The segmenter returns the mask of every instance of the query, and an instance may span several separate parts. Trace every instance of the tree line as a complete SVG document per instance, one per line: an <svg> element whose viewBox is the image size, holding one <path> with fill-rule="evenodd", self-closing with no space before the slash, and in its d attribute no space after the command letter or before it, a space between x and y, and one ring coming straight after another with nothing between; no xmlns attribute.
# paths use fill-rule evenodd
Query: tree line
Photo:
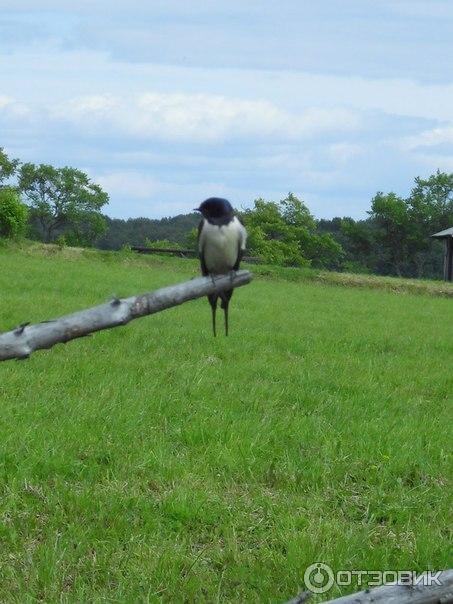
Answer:
<svg viewBox="0 0 453 604"><path fill-rule="evenodd" d="M368 217L361 220L345 217L316 220L303 201L291 193L278 202L260 198L254 201L253 207L239 212L249 234L248 254L259 257L264 263L299 267L310 266L327 269L424 278L440 278L442 273L442 247L439 241L431 239L430 235L453 225L453 173L436 172L426 179L417 177L407 199L392 193L378 192L371 201ZM102 213L108 202L108 194L81 171L71 167L58 168L45 164L22 163L17 159L11 159L0 147L0 237L26 237L47 242L57 242L61 245L91 246L115 250L126 246L152 244L195 248L199 215L195 213L160 219L138 218L124 220L110 218Z"/></svg>
<svg viewBox="0 0 453 604"><path fill-rule="evenodd" d="M47 164L22 163L17 159L10 159L0 147L0 235L17 237L26 234L31 238L41 240L47 243L53 242L57 239L73 245L92 245L105 231L107 226L101 210L108 202L108 194L98 185L92 182L84 172L70 167L57 168Z"/></svg>

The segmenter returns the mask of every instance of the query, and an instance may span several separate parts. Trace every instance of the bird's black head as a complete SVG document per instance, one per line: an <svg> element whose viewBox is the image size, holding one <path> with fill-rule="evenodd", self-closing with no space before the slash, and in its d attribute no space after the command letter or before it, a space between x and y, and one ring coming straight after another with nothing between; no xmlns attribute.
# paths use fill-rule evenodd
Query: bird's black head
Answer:
<svg viewBox="0 0 453 604"><path fill-rule="evenodd" d="M229 201L223 198L211 197L202 202L200 206L195 210L200 212L207 220L215 222L220 221L229 221L233 216L233 209Z"/></svg>

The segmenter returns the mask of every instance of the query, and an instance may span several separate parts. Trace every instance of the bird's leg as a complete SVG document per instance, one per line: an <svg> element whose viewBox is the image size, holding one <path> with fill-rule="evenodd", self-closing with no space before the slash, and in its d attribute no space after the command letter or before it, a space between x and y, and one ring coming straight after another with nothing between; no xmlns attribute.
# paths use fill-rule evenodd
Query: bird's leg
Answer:
<svg viewBox="0 0 453 604"><path fill-rule="evenodd" d="M214 275L215 274L211 273L209 275L211 278L212 283L215 287L215 280Z"/></svg>
<svg viewBox="0 0 453 604"><path fill-rule="evenodd" d="M228 296L228 292L223 292L223 294L221 297L221 307L224 311L225 333L226 336L228 336L228 308L229 304L230 296Z"/></svg>
<svg viewBox="0 0 453 604"><path fill-rule="evenodd" d="M229 301L228 301L223 304L224 314L225 333L226 336L228 336L228 307Z"/></svg>
<svg viewBox="0 0 453 604"><path fill-rule="evenodd" d="M229 304L233 291L234 290L227 290L220 293L219 296L221 299L221 307L224 311L225 331L225 335L228 336L228 310Z"/></svg>
<svg viewBox="0 0 453 604"><path fill-rule="evenodd" d="M212 322L213 334L215 338L216 336L216 306L212 306Z"/></svg>
<svg viewBox="0 0 453 604"><path fill-rule="evenodd" d="M215 295L209 295L208 298L209 302L211 306L212 316L212 322L213 334L215 338L216 336L216 320L217 300L217 295L213 294Z"/></svg>
<svg viewBox="0 0 453 604"><path fill-rule="evenodd" d="M233 283L235 275L236 275L236 271L233 269L231 270L230 270L228 274L230 278L231 283Z"/></svg>

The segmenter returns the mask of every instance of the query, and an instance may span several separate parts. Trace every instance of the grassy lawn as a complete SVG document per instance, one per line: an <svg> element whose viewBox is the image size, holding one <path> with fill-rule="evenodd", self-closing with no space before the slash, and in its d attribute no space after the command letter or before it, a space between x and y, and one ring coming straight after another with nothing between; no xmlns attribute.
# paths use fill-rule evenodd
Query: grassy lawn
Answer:
<svg viewBox="0 0 453 604"><path fill-rule="evenodd" d="M289 280L282 273L279 278L260 277L234 294L231 305L231 337L212 338L208 302L200 300L34 355L28 361L0 363L0 602L284 602L302 589L305 567L322 560L335 569L435 569L451 566L450 495L453 383L453 300L374 289L333 286L311 280ZM108 300L112 295L129 296L190 278L197 273L196 262L111 254L0 248L0 332L23 322L44 320ZM329 591L329 598L357 589L353 586Z"/></svg>

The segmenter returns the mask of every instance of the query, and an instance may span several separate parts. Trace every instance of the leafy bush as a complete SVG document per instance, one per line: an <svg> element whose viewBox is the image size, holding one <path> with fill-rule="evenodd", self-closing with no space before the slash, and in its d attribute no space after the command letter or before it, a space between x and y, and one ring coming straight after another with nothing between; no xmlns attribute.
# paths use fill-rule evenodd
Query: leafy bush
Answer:
<svg viewBox="0 0 453 604"><path fill-rule="evenodd" d="M193 227L189 232L186 238L185 242L188 249L190 249L197 250L198 248L197 241L198 243L198 229L197 227Z"/></svg>
<svg viewBox="0 0 453 604"><path fill-rule="evenodd" d="M317 234L316 229L316 223L305 204L290 192L287 197L277 203L260 199L255 200L254 208L246 210L242 215L248 234L247 247L251 254L260 257L265 263L283 266L303 267L312 266L327 268L340 268L344 254L342 247L330 234Z"/></svg>
<svg viewBox="0 0 453 604"><path fill-rule="evenodd" d="M251 254L258 257L264 262L268 264L274 264L282 266L296 266L301 267L310 265L310 261L305 258L301 255L299 245L297 240L289 238L285 240L281 239L269 239L261 227L257 226L251 226L247 228L248 232L248 237L247 246Z"/></svg>
<svg viewBox="0 0 453 604"><path fill-rule="evenodd" d="M118 252L116 252L115 256L116 256L121 260L127 260L132 258L138 255L134 252L129 244L123 244Z"/></svg>
<svg viewBox="0 0 453 604"><path fill-rule="evenodd" d="M0 236L10 238L16 238L24 235L27 226L28 212L27 206L21 202L19 194L15 189L8 187L0 188Z"/></svg>
<svg viewBox="0 0 453 604"><path fill-rule="evenodd" d="M61 249L62 249L67 246L67 242L66 238L64 234L62 234L58 236L55 241L56 245Z"/></svg>

